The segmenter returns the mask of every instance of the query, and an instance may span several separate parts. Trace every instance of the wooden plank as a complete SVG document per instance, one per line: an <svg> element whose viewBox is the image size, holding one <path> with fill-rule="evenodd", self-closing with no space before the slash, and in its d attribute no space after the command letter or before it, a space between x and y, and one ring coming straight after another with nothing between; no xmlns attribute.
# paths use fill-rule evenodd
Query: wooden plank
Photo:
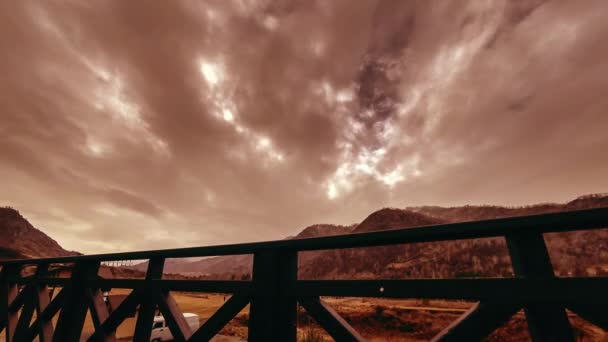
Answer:
<svg viewBox="0 0 608 342"><path fill-rule="evenodd" d="M608 298L605 294L608 283L608 277L599 277L595 278L541 278L537 279L515 278L455 279L417 279L395 280L301 280L297 281L293 291L298 296L332 296L355 297L408 298L453 299L463 299L477 301L501 301L507 303L515 302L544 303L549 304L553 303L608 304Z"/></svg>
<svg viewBox="0 0 608 342"><path fill-rule="evenodd" d="M295 251L281 251L277 256L278 265L277 269L278 275L278 282L275 286L275 298L277 303L275 306L274 319L276 323L275 336L281 340L295 342L297 338L297 296L290 290L294 287L297 280L298 266L298 253Z"/></svg>
<svg viewBox="0 0 608 342"><path fill-rule="evenodd" d="M157 289L149 287L140 290L141 302L134 334L133 342L149 342L157 304L155 294ZM163 271L165 258L155 258L149 260L146 276L146 280L161 279Z"/></svg>
<svg viewBox="0 0 608 342"><path fill-rule="evenodd" d="M510 234L506 236L507 247L511 256L512 266L515 273L516 277L532 279L554 278L554 270L546 246L543 235L541 234Z"/></svg>
<svg viewBox="0 0 608 342"><path fill-rule="evenodd" d="M36 304L35 301L36 296L35 288L31 286L28 286L21 291L24 295L24 304L20 314L13 338L13 339L8 342L17 341L24 341L28 333L30 324L31 323Z"/></svg>
<svg viewBox="0 0 608 342"><path fill-rule="evenodd" d="M81 262L75 264L72 274L71 280L71 284L63 289L66 291L66 298L59 316L53 338L53 342L78 342L80 339L88 307L86 281L96 277L100 266L100 262Z"/></svg>
<svg viewBox="0 0 608 342"><path fill-rule="evenodd" d="M365 339L347 322L336 312L317 297L302 297L298 299L299 303L303 306L313 319L327 331L334 340L339 341L364 341Z"/></svg>
<svg viewBox="0 0 608 342"><path fill-rule="evenodd" d="M97 338L96 336L97 341L110 342L116 341L115 332L111 331L107 333L102 329L102 324L108 319L109 315L108 309L103 299L103 292L98 288L93 289L88 289L87 296L90 308L91 316L95 329L95 333L98 333Z"/></svg>
<svg viewBox="0 0 608 342"><path fill-rule="evenodd" d="M122 302L109 316L101 325L100 329L96 329L96 332L86 341L93 342L103 340L104 336L110 335L114 334L118 326L127 318L133 315L136 310L137 306L140 301L139 290L133 290Z"/></svg>
<svg viewBox="0 0 608 342"><path fill-rule="evenodd" d="M29 284L21 292L21 294L24 298L24 305L15 331L14 340L17 341L26 341L30 333L30 323L31 323L34 311L36 311L38 316L41 311L38 309L41 304L39 300L39 289L46 289L46 286L41 286L34 284ZM39 264L38 263L35 274L31 277L37 279L46 276L48 269L48 264ZM45 309L49 302L48 291L45 291L42 298ZM51 336L47 335L40 338L42 339L47 338L43 341L50 341Z"/></svg>
<svg viewBox="0 0 608 342"><path fill-rule="evenodd" d="M51 321L52 319L61 308L66 292L62 289L49 304L44 310L44 311L40 313L36 319L32 324L29 331L26 341L32 341L40 332L41 325L40 322L43 321Z"/></svg>
<svg viewBox="0 0 608 342"><path fill-rule="evenodd" d="M277 277L275 264L277 255L269 251L257 252L254 256L252 280L254 289L250 307L250 317L248 325L248 341L271 341L276 340L273 336L273 311L272 313L274 302L271 298L274 290Z"/></svg>
<svg viewBox="0 0 608 342"><path fill-rule="evenodd" d="M437 342L482 341L491 333L499 327L505 324L522 307L501 303L482 302L476 304L464 314L434 337L432 341Z"/></svg>
<svg viewBox="0 0 608 342"><path fill-rule="evenodd" d="M153 280L139 279L97 279L88 283L91 287L109 288L122 288L129 289L142 288L150 286L154 288L171 291L199 292L220 293L243 293L249 291L251 287L251 282L247 281L202 280L175 280L157 279Z"/></svg>
<svg viewBox="0 0 608 342"><path fill-rule="evenodd" d="M516 217L438 225L414 228L401 229L306 239L284 240L239 244L159 250L51 258L5 261L1 263L6 265L11 264L62 263L81 261L102 261L135 260L159 258L175 258L245 254L250 254L261 251L276 250L313 250L364 247L410 243L455 240L503 236L508 234L525 233L540 233L584 230L608 227L608 208L597 208L584 210Z"/></svg>
<svg viewBox="0 0 608 342"><path fill-rule="evenodd" d="M71 278L47 278L43 277L39 278L27 277L18 277L16 276L9 279L13 283L21 285L35 285L40 284L50 286L54 286L67 287L71 282Z"/></svg>
<svg viewBox="0 0 608 342"><path fill-rule="evenodd" d="M580 317L595 325L599 327L605 331L608 331L608 316L606 313L606 307L603 305L590 305L572 304L568 306L568 310L569 309Z"/></svg>
<svg viewBox="0 0 608 342"><path fill-rule="evenodd" d="M7 341L12 341L18 320L18 312L11 312L9 309L10 304L14 302L18 295L18 290L17 285L11 282L10 278L17 275L20 269L18 265L3 265L2 272L0 275L0 331L6 329L6 337Z"/></svg>
<svg viewBox="0 0 608 342"><path fill-rule="evenodd" d="M292 251L263 251L255 254L253 269L253 295L251 301L248 339L252 341L296 341L296 297L286 289L294 287L297 275L297 254Z"/></svg>
<svg viewBox="0 0 608 342"><path fill-rule="evenodd" d="M543 235L535 233L527 233L523 234L510 234L506 236L507 247L511 256L512 264L516 277L528 279L554 279L554 274L553 267L547 250ZM524 311L525 311L530 334L533 341L538 342L550 341L555 342L565 341L574 342L574 336L564 306L557 302L544 304L526 303ZM578 291L583 290L580 287Z"/></svg>
<svg viewBox="0 0 608 342"><path fill-rule="evenodd" d="M66 291L63 290L65 289L61 289L57 295L53 298L49 304L39 316L39 318L41 318L46 320L50 320L58 313L61 308L65 299L66 295Z"/></svg>
<svg viewBox="0 0 608 342"><path fill-rule="evenodd" d="M565 303L593 304L608 303L608 297L603 295L608 285L608 277L595 277L591 278L546 278L532 279L518 278L452 279L419 279L397 280L354 280L318 281L300 280L293 286L283 289L297 296L344 296L398 298L428 298L465 299L480 301L501 297L506 301L523 300L548 303L558 301ZM168 280L152 280L146 286L146 279L95 279L86 283L93 287L130 288L143 288L147 286L175 291L212 292L251 294L253 283L246 281ZM586 291L579 291L582 287Z"/></svg>
<svg viewBox="0 0 608 342"><path fill-rule="evenodd" d="M550 342L566 341L571 342L575 341L569 320L563 306L558 304L551 305L551 304L536 305L532 304L525 307L526 318L532 340L536 342Z"/></svg>
<svg viewBox="0 0 608 342"><path fill-rule="evenodd" d="M40 317L42 313L46 310L50 303L49 292L47 286L42 286L37 289L37 293L38 299L36 309L37 317ZM51 319L46 320L44 319L37 319L38 323L36 323L40 325L40 342L51 342L54 331L53 325Z"/></svg>
<svg viewBox="0 0 608 342"><path fill-rule="evenodd" d="M87 280L87 286L91 287L121 289L132 289L152 287L165 290L172 291L202 292L219 293L233 293L237 292L242 293L249 291L251 288L251 282L239 280L189 280L155 279L150 280L142 279L109 279L100 278ZM42 278L38 279L18 277L11 277L10 280L15 283L24 285L33 284L42 284L50 286L66 286L70 283L70 279L60 278Z"/></svg>
<svg viewBox="0 0 608 342"><path fill-rule="evenodd" d="M17 312L21 309L25 302L26 294L27 293L23 291L19 291L17 295L11 302L8 307L8 312L12 313L16 313Z"/></svg>
<svg viewBox="0 0 608 342"><path fill-rule="evenodd" d="M8 319L9 305L10 303L8 297L8 281L6 276L6 272L7 266L2 265L2 268L0 272L0 333L4 330L7 324Z"/></svg>
<svg viewBox="0 0 608 342"><path fill-rule="evenodd" d="M159 308L172 334L174 341L179 342L184 342L188 340L192 334L192 332L188 323L184 317L182 312L174 299L168 291L158 291L158 302Z"/></svg>
<svg viewBox="0 0 608 342"><path fill-rule="evenodd" d="M242 310L248 305L250 301L249 297L243 295L235 294L228 299L194 334L190 337L189 342L208 341L212 338Z"/></svg>
<svg viewBox="0 0 608 342"><path fill-rule="evenodd" d="M49 291L47 286L43 284L34 285L36 300L36 307L37 323L39 330L39 342L51 342L54 331L53 325L51 319L37 318L41 317L42 313L47 309L51 301L50 298ZM48 264L40 264L37 269L36 278L40 278L46 276L48 273Z"/></svg>
<svg viewBox="0 0 608 342"><path fill-rule="evenodd" d="M109 315L106 304L103 300L103 292L98 288L93 289L88 289L87 294L87 298L90 306L91 316L95 329L99 329L99 328L108 317Z"/></svg>
<svg viewBox="0 0 608 342"><path fill-rule="evenodd" d="M9 269L12 268L14 269L15 266L7 266L3 265L0 274L0 333L5 329L8 322L9 307L14 298L9 298L9 289L10 285L8 279L9 275ZM12 270L10 273L13 273Z"/></svg>

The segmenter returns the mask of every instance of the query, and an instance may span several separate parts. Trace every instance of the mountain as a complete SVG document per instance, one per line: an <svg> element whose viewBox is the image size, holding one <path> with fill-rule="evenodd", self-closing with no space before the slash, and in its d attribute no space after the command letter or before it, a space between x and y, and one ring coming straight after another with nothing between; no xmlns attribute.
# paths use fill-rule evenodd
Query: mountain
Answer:
<svg viewBox="0 0 608 342"><path fill-rule="evenodd" d="M167 273L182 274L197 277L230 278L245 278L250 274L253 263L253 257L250 255L232 255L234 256L213 257L195 261L175 259L170 259L166 261L164 271ZM351 232L355 226L346 226L326 224L316 224L307 227L295 236L287 239L298 239L347 234ZM139 271L145 271L147 267L147 261L133 266L132 268Z"/></svg>
<svg viewBox="0 0 608 342"><path fill-rule="evenodd" d="M299 279L321 279L422 278L482 276L487 277L512 276L512 269L504 238L479 239L338 250L299 252ZM430 206L408 207L404 209L388 208L381 209L367 216L360 224L345 226L319 224L306 227L295 238L310 238L324 236L423 226L446 223L470 221L604 207L608 207L608 194L594 194L579 197L567 203L548 203L517 207L508 207L485 205L448 207ZM564 276L608 275L608 233L605 229L588 231L547 234L546 240L557 275ZM166 267L166 272L216 279L245 279L249 277L253 260L251 255L241 255L209 258L195 261L171 260ZM135 265L138 270L145 270L146 264Z"/></svg>
<svg viewBox="0 0 608 342"><path fill-rule="evenodd" d="M388 265L399 262L402 257L409 259L420 253L407 246L382 246L380 247L334 250L302 252L299 259L299 278L306 279L354 278L358 279L372 278ZM383 208L371 214L353 229L351 233L358 233L403 228L407 228L445 223L444 220L409 210L390 208Z"/></svg>
<svg viewBox="0 0 608 342"><path fill-rule="evenodd" d="M348 226L325 224L312 225L305 228L292 239L299 239L355 233L377 230L411 227L443 223L443 220L412 211L406 210L385 208L371 214L359 224ZM252 269L253 259L251 255L238 255L207 258L196 261L185 261L174 259L165 265L165 273L179 273L191 276L209 277L219 279L240 279L248 277ZM371 254L366 252L357 254L357 260L352 260L348 258L340 257L343 251L322 251L302 252L299 256L300 272L301 276L318 275L324 275L345 272L351 268L350 263L356 264L354 273L369 268L369 263L383 258L384 254L397 255L386 249L391 247L379 247L383 249ZM133 266L136 270L145 271L147 262Z"/></svg>
<svg viewBox="0 0 608 342"><path fill-rule="evenodd" d="M591 194L582 196L564 204L552 203L547 203L516 207L506 207L485 205L477 206L470 205L455 207L443 207L433 206L411 207L406 209L435 217L451 222L458 222L471 221L519 216L531 215L555 212L578 210L602 207L608 207L608 194Z"/></svg>
<svg viewBox="0 0 608 342"><path fill-rule="evenodd" d="M316 224L307 227L295 236L295 239L300 239L327 236L347 234L352 232L356 225L346 226L327 224Z"/></svg>
<svg viewBox="0 0 608 342"><path fill-rule="evenodd" d="M54 240L44 233L34 227L15 209L8 207L0 207L0 259L14 259L27 258L50 257L77 255L80 253L65 250Z"/></svg>
<svg viewBox="0 0 608 342"><path fill-rule="evenodd" d="M371 214L358 225L355 228L352 232L357 233L403 228L422 226L445 223L445 220L437 218L427 214L415 212L411 210L406 210L391 208L384 208Z"/></svg>
<svg viewBox="0 0 608 342"><path fill-rule="evenodd" d="M299 279L322 279L421 278L483 276L491 277L512 275L509 255L503 237L481 239L334 250L300 252L299 257ZM321 224L308 226L291 239L298 239L432 225L445 223L470 221L604 207L608 207L608 194L594 194L579 197L567 203L548 203L518 207L508 207L484 205L448 207L430 206L408 207L404 209L386 208L373 212L358 224L348 226ZM545 237L557 275L564 276L608 275L608 232L604 230L548 234ZM65 256L79 254L63 249L55 240L32 226L16 209L1 207L0 212L0 259ZM253 262L252 255L236 255L198 259L167 259L164 271L177 277L182 276L212 279L249 279ZM146 271L147 262L129 267L134 272Z"/></svg>
<svg viewBox="0 0 608 342"><path fill-rule="evenodd" d="M1 247L0 248L0 260L17 259L23 259L28 258L27 256L22 254L18 251L11 248Z"/></svg>
<svg viewBox="0 0 608 342"><path fill-rule="evenodd" d="M300 279L330 279L334 278L347 279L384 278L438 278L478 276L485 277L512 276L511 262L504 238L487 238L456 241L410 244L404 245L329 251L321 252L308 264L300 265ZM382 209L368 216L353 232L361 232L444 223L471 221L595 208L608 207L608 194L594 194L579 197L565 204L552 203L518 207L482 206L465 206L445 208L436 206L414 207L403 209ZM608 274L608 231L602 229L586 231L546 234L545 239L557 276L591 276Z"/></svg>

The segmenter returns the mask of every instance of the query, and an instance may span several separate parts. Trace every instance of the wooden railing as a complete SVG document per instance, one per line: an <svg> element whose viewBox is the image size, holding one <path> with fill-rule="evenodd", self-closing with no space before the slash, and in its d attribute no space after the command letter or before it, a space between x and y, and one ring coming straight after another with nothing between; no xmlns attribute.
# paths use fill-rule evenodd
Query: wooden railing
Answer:
<svg viewBox="0 0 608 342"><path fill-rule="evenodd" d="M138 311L133 341L149 341L155 312L159 309L176 341L207 341L215 335L238 313L249 304L248 340L253 341L296 341L297 302L337 341L359 341L364 340L350 325L320 299L324 296L358 297L461 299L478 302L469 311L435 337L434 341L479 341L506 322L519 310L524 309L531 337L535 341L573 341L574 337L565 308L603 329L608 329L608 277L556 278L544 240L543 233L608 228L608 208L393 230L297 240L287 240L192 248L38 259L3 261L0 279L0 329L5 331L6 341L31 341L38 337L41 342L55 341L62 342L78 341L81 337L86 315L89 310L96 330L88 341L114 341L117 327L128 317ZM516 277L508 278L377 280L298 280L298 252L479 238L505 237ZM254 254L252 281L176 280L162 279L165 258L173 258ZM177 291L232 293L231 297L196 332L190 329L170 292ZM102 262L149 259L145 279L104 279L97 276ZM134 289L119 306L110 312L104 302L101 289L108 288ZM49 277L49 267L57 264L73 265L70 278ZM49 295L50 287L62 288L55 296Z"/></svg>

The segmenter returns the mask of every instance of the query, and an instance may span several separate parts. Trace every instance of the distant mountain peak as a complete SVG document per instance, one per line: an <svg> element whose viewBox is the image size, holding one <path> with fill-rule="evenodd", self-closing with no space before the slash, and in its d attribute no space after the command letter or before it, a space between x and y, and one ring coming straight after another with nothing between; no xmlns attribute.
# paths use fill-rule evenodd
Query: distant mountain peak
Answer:
<svg viewBox="0 0 608 342"><path fill-rule="evenodd" d="M295 239L312 238L316 237L337 235L348 234L353 230L354 226L348 226L328 224L315 224L305 228L299 233L295 237Z"/></svg>
<svg viewBox="0 0 608 342"><path fill-rule="evenodd" d="M20 212L14 208L9 206L3 206L5 207L0 207L0 218L5 218L20 219L24 219Z"/></svg>
<svg viewBox="0 0 608 342"><path fill-rule="evenodd" d="M427 214L422 213L407 209L387 208L383 208L372 213L359 224L352 232L365 232L403 228L407 228L419 226L423 226L444 223L445 221Z"/></svg>
<svg viewBox="0 0 608 342"><path fill-rule="evenodd" d="M597 199L601 198L608 197L608 192L604 193L594 193L578 196L574 201L582 199Z"/></svg>

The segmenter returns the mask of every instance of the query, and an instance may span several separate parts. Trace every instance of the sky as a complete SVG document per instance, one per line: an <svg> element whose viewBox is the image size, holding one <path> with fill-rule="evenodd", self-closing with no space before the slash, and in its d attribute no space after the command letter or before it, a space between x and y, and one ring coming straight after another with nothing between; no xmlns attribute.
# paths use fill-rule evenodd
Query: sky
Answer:
<svg viewBox="0 0 608 342"><path fill-rule="evenodd" d="M505 0L412 1L366 0L278 0L136 1L24 0L0 2L0 204L15 207L31 222L68 249L91 253L182 247L280 239L315 223L353 224L381 207L480 204L516 205L543 202L564 202L584 193L608 192L608 28L606 0L509 1Z"/></svg>

